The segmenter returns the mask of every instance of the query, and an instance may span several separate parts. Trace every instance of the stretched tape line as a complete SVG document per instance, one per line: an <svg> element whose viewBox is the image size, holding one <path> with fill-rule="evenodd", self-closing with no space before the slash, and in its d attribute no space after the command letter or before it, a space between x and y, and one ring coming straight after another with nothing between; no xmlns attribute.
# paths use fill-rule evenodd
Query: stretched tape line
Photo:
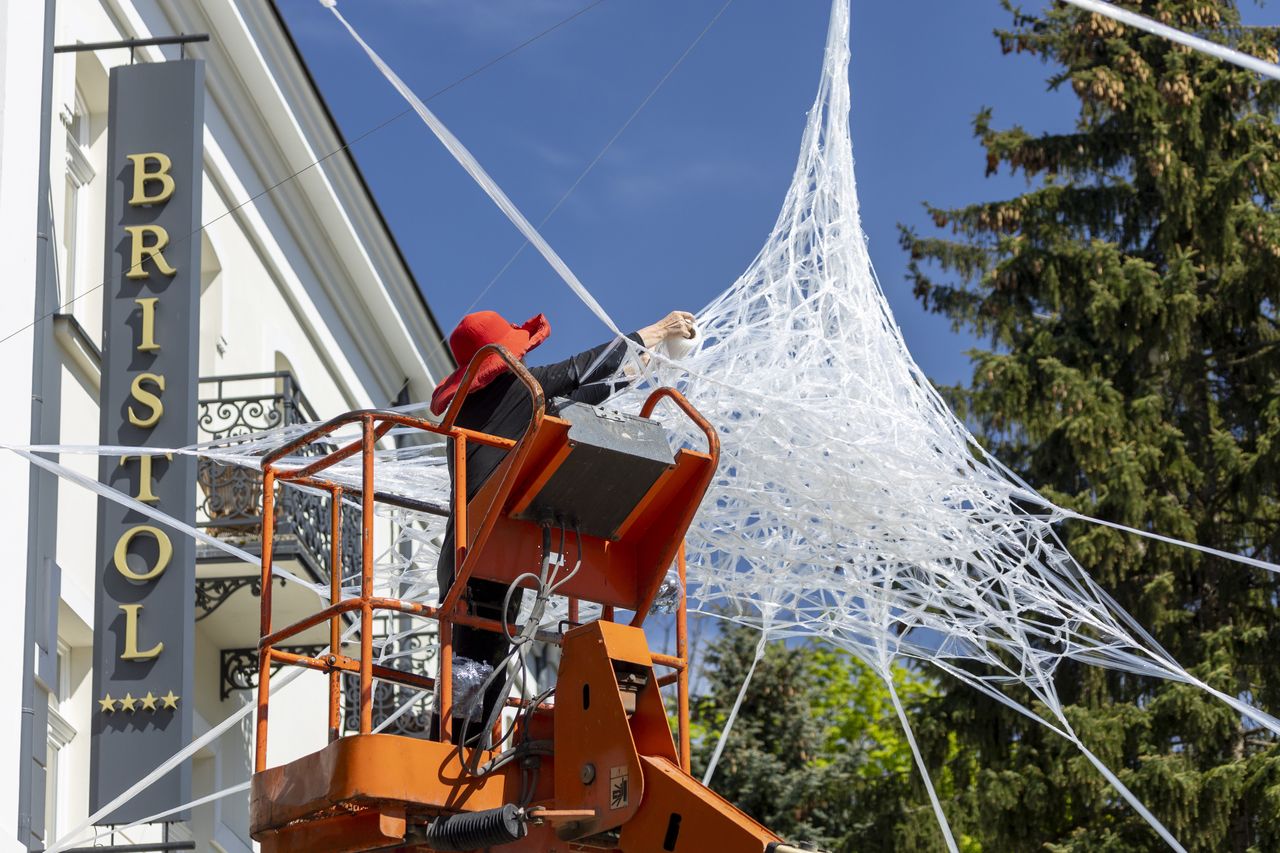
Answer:
<svg viewBox="0 0 1280 853"><path fill-rule="evenodd" d="M569 287L600 320L616 335L621 336L621 332L605 310L560 257L478 162L471 153L425 104L363 39L350 23L345 19L332 0L320 0L347 30L387 80L415 111L426 125L455 159L535 248Z"/></svg>

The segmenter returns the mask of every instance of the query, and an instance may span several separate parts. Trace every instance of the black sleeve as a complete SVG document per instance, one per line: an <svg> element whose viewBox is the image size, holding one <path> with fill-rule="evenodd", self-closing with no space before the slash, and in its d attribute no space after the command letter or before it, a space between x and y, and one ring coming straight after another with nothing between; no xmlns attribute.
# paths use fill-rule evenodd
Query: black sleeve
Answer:
<svg viewBox="0 0 1280 853"><path fill-rule="evenodd" d="M569 397L585 402L591 402L584 397L593 396L596 389L587 389L583 398L578 395L583 386L606 379L619 369L627 351L626 346L615 340L578 354L560 362L529 369L541 385L547 400L559 397ZM627 338L637 343L641 343L639 332L629 334ZM609 392L609 387L603 384L598 388L606 397ZM601 362L592 370L597 361Z"/></svg>
<svg viewBox="0 0 1280 853"><path fill-rule="evenodd" d="M566 399L574 402L578 402L593 406L598 406L614 393L626 387L629 383L624 380L615 380L608 382L603 382L585 385L567 395Z"/></svg>

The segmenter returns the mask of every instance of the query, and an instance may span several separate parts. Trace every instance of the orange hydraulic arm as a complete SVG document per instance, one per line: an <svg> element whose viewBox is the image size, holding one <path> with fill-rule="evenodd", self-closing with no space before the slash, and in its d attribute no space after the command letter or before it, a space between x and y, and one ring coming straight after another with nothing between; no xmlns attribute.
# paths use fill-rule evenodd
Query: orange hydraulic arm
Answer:
<svg viewBox="0 0 1280 853"><path fill-rule="evenodd" d="M587 846L633 853L653 851L737 851L758 853L777 848L779 838L691 778L680 765L645 636L639 628L601 621L584 625L565 634L554 718L556 808L582 810L590 815L561 825L557 836Z"/></svg>

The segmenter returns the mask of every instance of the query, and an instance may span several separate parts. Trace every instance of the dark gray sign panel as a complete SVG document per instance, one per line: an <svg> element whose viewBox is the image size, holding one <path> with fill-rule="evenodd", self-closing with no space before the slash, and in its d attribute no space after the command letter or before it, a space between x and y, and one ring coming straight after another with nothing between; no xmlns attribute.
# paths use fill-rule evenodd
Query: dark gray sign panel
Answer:
<svg viewBox="0 0 1280 853"><path fill-rule="evenodd" d="M204 67L199 60L116 66L110 76L106 258L104 295L100 441L106 445L164 448L192 444L196 437L199 286ZM187 536L115 502L99 499L95 605L90 810L97 811L166 761L192 740L195 543ZM100 481L188 524L194 523L196 486L194 458L143 453L101 457ZM190 801L190 762L185 762L98 823L117 824L140 819Z"/></svg>

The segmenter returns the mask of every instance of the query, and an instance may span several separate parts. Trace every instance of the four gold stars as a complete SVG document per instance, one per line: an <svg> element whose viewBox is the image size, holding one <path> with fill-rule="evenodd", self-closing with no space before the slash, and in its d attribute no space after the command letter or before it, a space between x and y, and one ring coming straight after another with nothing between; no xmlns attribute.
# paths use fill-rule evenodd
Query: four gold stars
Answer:
<svg viewBox="0 0 1280 853"><path fill-rule="evenodd" d="M121 699L114 698L108 692L103 698L96 700L102 713L112 713L118 710L131 713L142 711L156 712L160 710L177 710L181 698L170 689L164 696L157 696L149 690L146 694L135 698L128 691Z"/></svg>

